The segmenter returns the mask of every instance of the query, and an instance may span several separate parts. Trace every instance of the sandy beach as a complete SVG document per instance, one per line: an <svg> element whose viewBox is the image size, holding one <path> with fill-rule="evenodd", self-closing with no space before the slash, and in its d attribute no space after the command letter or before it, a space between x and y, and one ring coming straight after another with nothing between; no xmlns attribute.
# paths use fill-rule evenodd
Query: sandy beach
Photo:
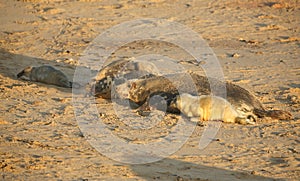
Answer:
<svg viewBox="0 0 300 181"><path fill-rule="evenodd" d="M202 1L182 0L140 0L76 0L72 1L14 0L8 1L0 0L0 7L0 142L0 180L148 180L197 180L201 181L238 180L280 180L297 181L300 177L300 20L300 2L296 0L260 0L250 1L228 0ZM156 162L141 164L131 164L119 162L96 150L87 140L79 125L74 112L72 89L18 79L16 75L27 66L51 65L61 70L72 80L77 67L92 68L79 61L85 51L98 35L119 24L146 18L155 18L180 23L203 37L215 54L223 71L224 79L248 90L258 98L266 109L278 109L288 111L294 116L293 120L280 120L264 119L254 125L222 124L216 135L208 146L199 150L199 141L206 126L197 126L185 144L172 154ZM109 100L97 98L95 104L102 121L115 135L125 139L127 143L146 145L150 142L159 140L167 136L176 124L180 115L166 114L154 128L143 130L131 129L117 117L114 106ZM145 40L131 42L122 46L109 57L109 61L128 59L148 54L157 54L170 57L187 70L202 72L201 65L195 66L193 56L177 46L164 42ZM115 36L126 37L136 32L123 31ZM82 114L90 117L92 122L93 117L85 112L89 108L82 108ZM108 149L115 151L113 146L108 145Z"/></svg>

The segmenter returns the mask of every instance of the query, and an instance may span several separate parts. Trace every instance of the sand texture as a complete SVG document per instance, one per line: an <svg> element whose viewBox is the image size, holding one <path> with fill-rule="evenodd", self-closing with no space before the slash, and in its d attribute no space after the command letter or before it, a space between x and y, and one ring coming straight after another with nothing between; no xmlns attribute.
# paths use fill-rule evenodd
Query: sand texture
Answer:
<svg viewBox="0 0 300 181"><path fill-rule="evenodd" d="M228 0L203 1L177 0L140 0L79 0L75 1L13 0L8 1L0 0L0 172L0 180L197 180L201 181L236 180L299 180L300 176L300 31L300 4L298 0L250 1ZM205 149L200 150L198 145L205 126L198 125L184 146L173 154L158 162L134 165L117 162L96 151L89 143L80 130L74 112L72 98L72 89L17 79L16 75L27 66L51 65L61 70L72 80L76 67L97 70L80 63L79 59L87 47L99 34L120 23L141 18L160 18L180 23L188 27L203 37L215 53L223 70L225 80L236 84L252 92L263 104L266 109L279 109L291 112L294 117L292 120L279 120L265 119L254 125L222 124L217 134ZM119 120L110 101L98 98L96 103L101 119L114 134L125 139L130 143L143 145L164 138L178 121L179 115L167 114L153 128L142 131L135 129L129 129L127 124ZM157 54L170 57L187 70L203 73L200 64L196 64L192 56L177 46L164 42L146 40L132 42L120 48L110 57L108 61L128 59L146 54ZM133 32L124 32L115 36L124 37ZM118 115L126 115L133 110L120 111ZM145 117L144 121L148 123L155 117Z"/></svg>

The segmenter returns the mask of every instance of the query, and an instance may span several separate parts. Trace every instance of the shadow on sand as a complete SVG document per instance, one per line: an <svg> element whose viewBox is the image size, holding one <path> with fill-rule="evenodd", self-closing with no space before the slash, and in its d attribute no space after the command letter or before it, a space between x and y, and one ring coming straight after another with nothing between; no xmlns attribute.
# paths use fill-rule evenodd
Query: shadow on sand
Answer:
<svg viewBox="0 0 300 181"><path fill-rule="evenodd" d="M187 180L210 181L235 181L239 180L248 181L265 181L278 180L280 179L266 178L268 177L258 176L250 173L234 171L231 171L214 167L205 166L179 160L171 159L167 158L157 162L140 165L130 165L131 169L137 174L137 176L141 177L146 180L177 180L183 181Z"/></svg>
<svg viewBox="0 0 300 181"><path fill-rule="evenodd" d="M87 68L70 64L68 64L61 62L51 61L39 58L36 58L23 55L15 54L9 52L2 48L0 48L0 74L5 77L22 82L25 84L37 84L38 86L42 86L55 88L60 91L72 93L72 89L68 88L61 87L37 82L32 82L20 79L17 78L17 74L23 70L25 68L29 66L33 66L50 65L60 70L65 73L70 81L72 82L76 67L80 68L87 69Z"/></svg>

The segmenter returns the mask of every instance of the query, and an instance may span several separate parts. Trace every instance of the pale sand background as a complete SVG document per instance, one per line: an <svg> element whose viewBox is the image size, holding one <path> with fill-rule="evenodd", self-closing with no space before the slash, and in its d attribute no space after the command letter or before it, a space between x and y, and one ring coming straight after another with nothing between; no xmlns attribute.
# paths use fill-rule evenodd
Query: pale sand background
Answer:
<svg viewBox="0 0 300 181"><path fill-rule="evenodd" d="M166 0L132 1L125 0L115 1L74 1L70 2L56 1L2 1L0 3L0 77L0 95L1 99L0 112L0 149L1 157L0 162L1 180L86 180L151 180L155 179L170 180L269 180L275 179L296 180L300 177L300 148L299 143L300 127L300 71L299 48L300 2L290 0L258 1L170 1ZM88 45L97 35L109 28L122 22L141 18L163 18L184 24L203 36L217 55L224 71L225 78L251 91L262 101L266 108L287 110L293 114L296 119L289 121L265 120L258 125L250 126L223 124L214 141L204 150L198 150L198 143L203 127L198 127L187 144L179 151L170 157L155 163L143 165L128 165L115 162L103 156L90 146L80 132L73 111L71 90L48 85L17 80L16 75L24 66L47 64L53 65L64 71L72 78L77 60ZM161 53L160 45L151 44L151 42L141 42L132 44L119 50L113 58L120 59L138 55L138 50ZM97 100L108 110L100 110L106 114L104 121L113 128L116 133L134 136L133 133L124 131L124 125L118 123L114 117L109 103L104 100ZM188 60L189 56L173 47L164 45L163 53L179 60ZM166 125L175 124L173 117L169 115L161 124ZM240 57L231 57L235 52ZM154 131L151 136L160 136ZM162 127L167 132L167 125Z"/></svg>

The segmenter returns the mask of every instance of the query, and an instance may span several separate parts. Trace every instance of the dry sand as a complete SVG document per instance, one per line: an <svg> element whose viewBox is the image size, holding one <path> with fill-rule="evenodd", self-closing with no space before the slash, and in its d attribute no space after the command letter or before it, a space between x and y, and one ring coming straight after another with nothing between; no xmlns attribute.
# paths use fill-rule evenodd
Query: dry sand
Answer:
<svg viewBox="0 0 300 181"><path fill-rule="evenodd" d="M0 164L1 180L172 180L298 180L300 176L300 110L300 62L299 58L300 36L300 4L299 0L249 1L232 0L228 1L183 1L159 0L141 1L115 0L111 1L83 0L67 2L58 0L54 1L23 0L19 1L2 1L0 3L0 77L0 95L1 99L0 112ZM111 27L122 22L142 18L161 18L182 23L203 36L216 54L224 71L225 79L241 86L254 93L268 109L280 109L290 111L295 118L289 121L264 120L257 125L245 126L230 124L223 124L213 142L203 150L197 149L203 127L198 126L189 140L178 152L158 162L140 165L132 165L115 162L96 151L86 140L81 133L74 115L72 100L72 90L49 85L18 80L15 75L25 66L48 64L55 66L65 72L71 79L79 59L85 49L96 36ZM135 140L135 131L128 131L125 125L117 121L111 104L107 100L98 99L97 102L104 121L116 134L128 136L128 141L144 143L168 133L178 116L167 115L156 129L148 130L145 140ZM123 59L149 52L167 55L179 61L190 60L191 56L169 45L144 41L130 44L118 50L112 59Z"/></svg>

